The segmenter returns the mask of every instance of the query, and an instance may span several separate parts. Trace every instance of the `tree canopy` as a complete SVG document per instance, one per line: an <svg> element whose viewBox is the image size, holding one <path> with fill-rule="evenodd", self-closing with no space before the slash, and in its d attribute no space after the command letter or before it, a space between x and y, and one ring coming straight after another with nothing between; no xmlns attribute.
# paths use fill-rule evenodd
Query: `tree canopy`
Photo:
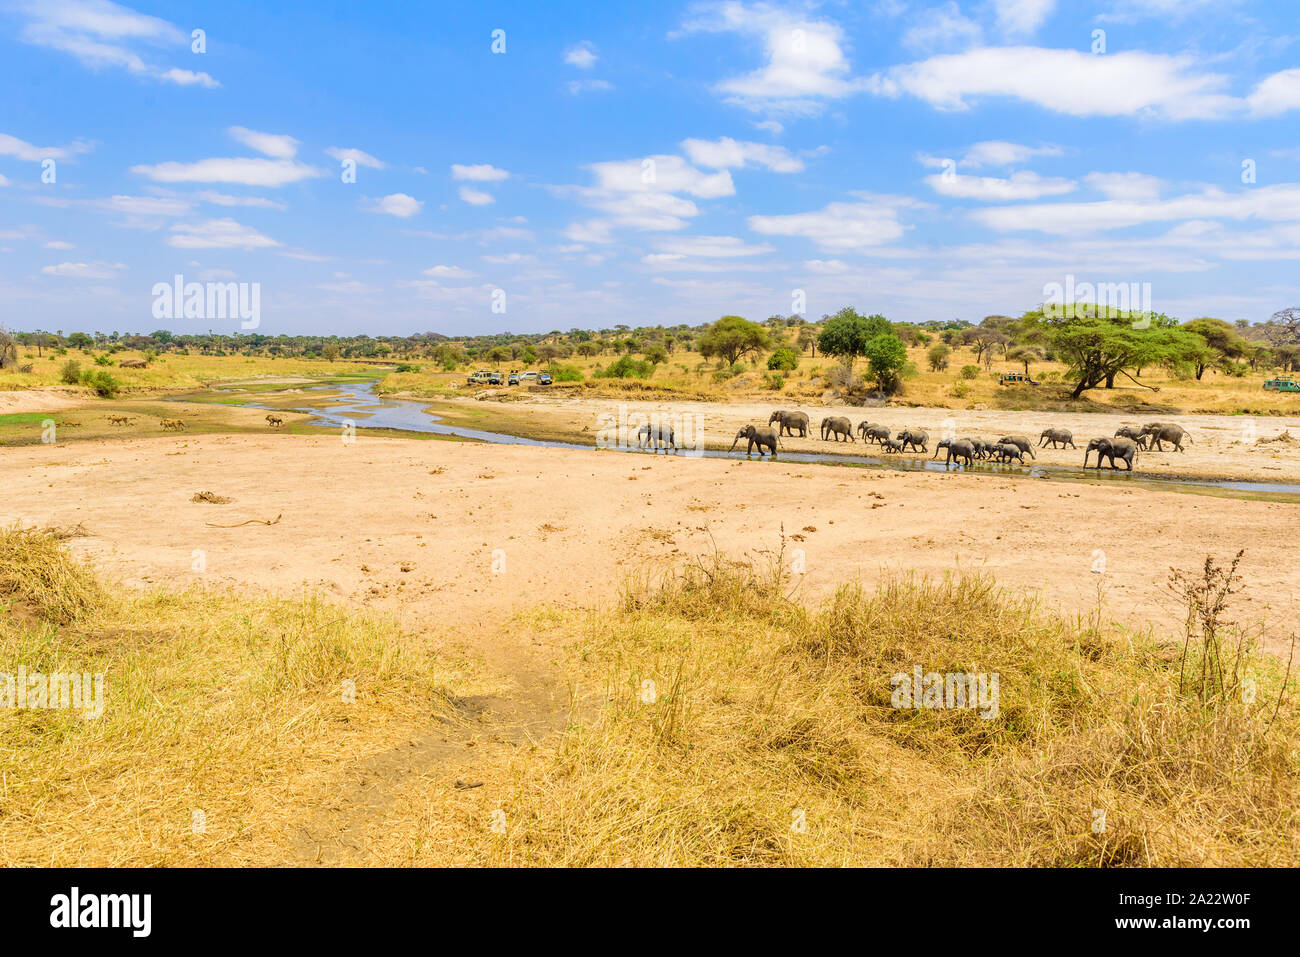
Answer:
<svg viewBox="0 0 1300 957"><path fill-rule="evenodd" d="M730 315L722 317L710 326L697 339L697 351L705 359L717 356L732 364L748 353L762 351L770 346L770 338L764 327L739 316Z"/></svg>
<svg viewBox="0 0 1300 957"><path fill-rule="evenodd" d="M826 320L817 341L818 348L825 354L834 356L850 363L855 356L867 355L867 344L879 336L892 334L892 327L885 317L877 314L867 317L862 316L851 307L845 307Z"/></svg>

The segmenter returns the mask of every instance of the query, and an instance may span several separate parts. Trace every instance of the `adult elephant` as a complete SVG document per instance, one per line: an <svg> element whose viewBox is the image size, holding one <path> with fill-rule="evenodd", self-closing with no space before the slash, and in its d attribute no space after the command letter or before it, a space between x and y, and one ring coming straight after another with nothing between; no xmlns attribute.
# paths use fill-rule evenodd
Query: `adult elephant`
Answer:
<svg viewBox="0 0 1300 957"><path fill-rule="evenodd" d="M1019 448L1022 453L1027 454L1032 458L1037 458L1033 451L1033 447L1029 440L1023 436L1004 436L998 440L998 445L1010 444Z"/></svg>
<svg viewBox="0 0 1300 957"><path fill-rule="evenodd" d="M904 450L911 446L913 450L923 452L928 451L928 433L922 430L902 430L894 437L901 442Z"/></svg>
<svg viewBox="0 0 1300 957"><path fill-rule="evenodd" d="M792 436L797 432L802 438L807 436L810 422L808 414L801 412L789 412L781 410L772 413L768 423L770 425L775 422L779 422L778 434L784 435L788 434Z"/></svg>
<svg viewBox="0 0 1300 957"><path fill-rule="evenodd" d="M1117 470L1116 459L1124 460L1126 464L1126 470L1132 471L1138 448L1136 442L1126 437L1118 437L1106 438L1102 437L1090 440L1085 452L1084 468L1088 468L1088 457L1095 450L1097 454L1096 468L1101 469L1103 459L1109 459L1111 468Z"/></svg>
<svg viewBox="0 0 1300 957"><path fill-rule="evenodd" d="M867 424L864 433L865 438L868 443L878 443L882 444L891 437L891 431L888 426L880 425Z"/></svg>
<svg viewBox="0 0 1300 957"><path fill-rule="evenodd" d="M638 448L644 448L648 445L652 448L662 448L662 443L666 443L669 448L675 448L675 438L673 426L662 423L645 423L638 430Z"/></svg>
<svg viewBox="0 0 1300 957"><path fill-rule="evenodd" d="M945 450L947 454L945 461L946 468L954 459L960 463L964 458L967 467L973 465L975 450L973 441L968 439L944 439L937 443L935 453L932 458L936 458L941 450Z"/></svg>
<svg viewBox="0 0 1300 957"><path fill-rule="evenodd" d="M854 442L852 426L850 420L844 417L825 417L821 423L821 437L824 442L830 436L836 436L835 441L839 442L842 435L846 441Z"/></svg>
<svg viewBox="0 0 1300 957"><path fill-rule="evenodd" d="M1147 436L1150 443L1154 443L1156 451L1163 451L1163 442L1171 442L1177 451L1181 452L1185 451L1182 446L1183 441L1191 442L1191 438L1188 432L1179 425L1171 423L1151 423L1143 427L1143 435Z"/></svg>
<svg viewBox="0 0 1300 957"><path fill-rule="evenodd" d="M752 454L755 445L757 445L761 455L765 454L764 449L769 448L772 454L776 454L778 443L778 431L770 427L759 427L751 424L745 426L739 430L731 448L733 451L740 439L744 438L748 440L747 454Z"/></svg>
<svg viewBox="0 0 1300 957"><path fill-rule="evenodd" d="M1071 448L1078 448L1073 442L1072 432L1066 429L1054 428L1049 428L1041 432L1039 448L1046 444L1053 448L1063 448L1067 445Z"/></svg>

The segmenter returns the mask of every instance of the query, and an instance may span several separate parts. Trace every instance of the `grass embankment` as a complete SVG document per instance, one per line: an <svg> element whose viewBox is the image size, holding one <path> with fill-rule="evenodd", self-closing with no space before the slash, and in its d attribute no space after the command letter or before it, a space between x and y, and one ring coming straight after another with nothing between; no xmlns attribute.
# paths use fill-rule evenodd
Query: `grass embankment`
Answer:
<svg viewBox="0 0 1300 957"><path fill-rule="evenodd" d="M102 717L85 718L80 710L0 708L0 864L58 866L242 865L290 862L311 815L337 798L332 775L342 765L406 741L411 729L453 719L455 698L469 687L464 666L453 667L384 617L343 610L319 599L247 599L223 591L137 592L104 584L45 534L8 528L0 536L0 673L102 673ZM355 687L355 703L346 701L347 680Z"/></svg>
<svg viewBox="0 0 1300 957"><path fill-rule="evenodd" d="M851 585L812 610L794 599L784 576L721 559L628 588L619 607L595 614L542 609L510 624L513 629L568 630L580 637L567 664L576 707L567 729L527 747L476 748L475 780L460 790L411 773L373 783L387 794L356 835L357 863L567 865L1294 865L1300 858L1298 720L1281 663L1254 655L1222 618L1232 575L1213 566L1180 586L1189 608L1187 650L1091 620L1060 619L978 577L894 581L871 593ZM198 592L136 595L105 588L39 538L11 531L0 540L0 595L15 609L0 626L6 667L106 671L106 706L98 722L50 711L5 713L2 848L7 863L285 863L290 830L314 802L327 800L345 754L368 754L448 709L449 690L466 681L384 621L305 601L250 600ZM925 672L999 675L995 718L976 709L894 708L892 675ZM342 704L338 683L356 679L359 705ZM190 833L192 808L207 808L208 832ZM33 580L36 566L57 570Z"/></svg>

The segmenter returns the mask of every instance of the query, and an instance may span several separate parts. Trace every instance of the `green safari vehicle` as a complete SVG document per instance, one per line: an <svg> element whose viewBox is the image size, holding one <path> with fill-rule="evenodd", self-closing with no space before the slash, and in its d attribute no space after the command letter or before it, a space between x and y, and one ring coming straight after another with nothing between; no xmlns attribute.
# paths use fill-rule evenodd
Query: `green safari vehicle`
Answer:
<svg viewBox="0 0 1300 957"><path fill-rule="evenodd" d="M1263 388L1267 391L1274 391L1300 393L1300 382L1292 377L1276 377L1265 381Z"/></svg>

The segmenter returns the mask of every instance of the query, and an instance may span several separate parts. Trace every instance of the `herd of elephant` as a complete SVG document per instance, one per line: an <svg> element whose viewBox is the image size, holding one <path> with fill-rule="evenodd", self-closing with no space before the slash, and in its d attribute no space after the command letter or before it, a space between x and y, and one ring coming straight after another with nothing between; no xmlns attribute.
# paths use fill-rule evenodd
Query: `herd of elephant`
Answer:
<svg viewBox="0 0 1300 957"><path fill-rule="evenodd" d="M1094 438L1088 442L1085 454L1085 469L1093 452L1097 452L1096 467L1101 468L1104 461L1108 461L1112 469L1118 469L1121 460L1131 472L1139 449L1164 451L1165 441L1182 453L1184 442L1190 442L1190 435L1178 424L1154 422L1141 427L1123 426L1111 437ZM895 434L885 425L864 421L854 428L847 417L829 416L821 420L821 440L856 442L855 433L867 444L878 443L884 453L902 454L907 451L928 452L929 434L922 429L905 429ZM993 442L974 438L944 438L935 445L934 458L942 451L946 453L945 465L955 462L971 465L977 460L995 460L1002 463L1017 461L1024 465L1024 455L1036 458L1031 442L1025 436L1007 435ZM750 455L757 446L760 455L776 452L781 435L808 437L810 422L807 413L780 411L772 412L767 426L746 425L737 432L732 451L741 439L747 439ZM1069 430L1049 427L1041 433L1039 447L1078 449Z"/></svg>

